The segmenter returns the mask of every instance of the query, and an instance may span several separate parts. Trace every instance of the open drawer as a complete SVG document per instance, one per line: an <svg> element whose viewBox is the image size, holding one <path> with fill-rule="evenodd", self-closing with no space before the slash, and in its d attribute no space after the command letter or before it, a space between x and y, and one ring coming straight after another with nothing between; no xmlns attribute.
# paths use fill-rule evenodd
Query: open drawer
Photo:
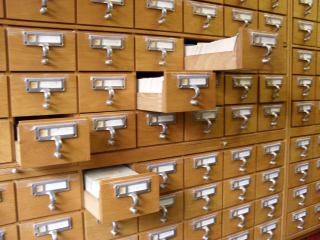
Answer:
<svg viewBox="0 0 320 240"><path fill-rule="evenodd" d="M186 70L212 71L235 70L260 70L279 73L284 71L285 69L283 58L283 45L278 36L278 33L267 32L263 31L258 31L251 29L242 28L236 36L208 43L199 43L193 46L186 46L185 51L185 66Z"/></svg>
<svg viewBox="0 0 320 240"><path fill-rule="evenodd" d="M216 102L215 92L216 86L214 73L205 73L195 72L191 73L185 72L164 72L163 76L148 78L142 78L138 79L137 109L141 110L159 112L181 112L205 110L215 108Z"/></svg>
<svg viewBox="0 0 320 240"><path fill-rule="evenodd" d="M159 190L159 176L155 173L140 174L125 166L115 166L117 167L112 167L90 170L84 173L85 188L84 195L84 203L85 207L99 222L104 223L119 221L157 212L160 210Z"/></svg>

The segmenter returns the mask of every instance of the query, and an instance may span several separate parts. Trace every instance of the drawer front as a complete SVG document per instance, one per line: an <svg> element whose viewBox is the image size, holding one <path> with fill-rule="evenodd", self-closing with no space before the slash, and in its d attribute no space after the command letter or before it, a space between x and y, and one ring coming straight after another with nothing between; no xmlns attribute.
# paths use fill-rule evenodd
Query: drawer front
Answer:
<svg viewBox="0 0 320 240"><path fill-rule="evenodd" d="M78 46L78 67L80 71L132 71L134 68L134 40L132 35L118 34L108 34L96 32L77 32Z"/></svg>
<svg viewBox="0 0 320 240"><path fill-rule="evenodd" d="M83 114L82 117L87 117L88 119L90 130L90 139L91 153L95 153L112 151L124 149L135 148L136 146L136 116L135 112L110 112L112 113L89 114Z"/></svg>
<svg viewBox="0 0 320 240"><path fill-rule="evenodd" d="M312 76L293 76L292 85L292 100L313 100L315 99L316 91L316 77Z"/></svg>
<svg viewBox="0 0 320 240"><path fill-rule="evenodd" d="M52 30L42 29L28 29L11 27L7 28L8 42L9 65L11 71L75 71L75 32L71 31ZM25 59L28 61L21 61L21 59Z"/></svg>
<svg viewBox="0 0 320 240"><path fill-rule="evenodd" d="M6 13L8 18L17 19L37 21L53 22L57 22L74 23L75 21L75 0L60 0L52 2L48 1L49 2L45 1L43 5L41 1L32 1L34 0L26 1L20 0L14 1L6 0Z"/></svg>
<svg viewBox="0 0 320 240"><path fill-rule="evenodd" d="M260 75L259 78L259 101L260 103L269 102L279 102L286 101L287 97L287 77L283 75Z"/></svg>
<svg viewBox="0 0 320 240"><path fill-rule="evenodd" d="M292 54L293 54L292 59L293 59L292 66L292 73L295 74L315 75L316 71L316 55L314 51L305 50L301 49L293 49Z"/></svg>
<svg viewBox="0 0 320 240"><path fill-rule="evenodd" d="M133 170L139 173L143 173L154 172L158 174L160 178L160 185L159 185L161 192L166 192L171 191L178 190L183 188L183 172L184 164L182 158L176 158L174 159L169 159L153 161L143 162L139 163L135 163L131 166Z"/></svg>
<svg viewBox="0 0 320 240"><path fill-rule="evenodd" d="M223 34L223 7L219 5L210 4L197 2L188 0L184 5L184 32L188 33L209 35L222 36Z"/></svg>
<svg viewBox="0 0 320 240"><path fill-rule="evenodd" d="M5 53L6 53L5 35L5 31L4 29L0 27L0 71L6 71L7 67L7 58ZM1 13L1 9L0 11Z"/></svg>
<svg viewBox="0 0 320 240"><path fill-rule="evenodd" d="M0 194L1 198L0 205L0 211L1 215L0 224L1 225L9 224L14 222L17 220L16 215L16 199L15 195L14 184L11 182L3 182L1 183L0 184Z"/></svg>
<svg viewBox="0 0 320 240"><path fill-rule="evenodd" d="M130 236L121 238L116 239L118 240L138 240L138 235L134 235Z"/></svg>
<svg viewBox="0 0 320 240"><path fill-rule="evenodd" d="M263 31L272 32L277 32L279 37L280 41L286 42L287 40L287 19L285 16L272 14L268 13L259 12L259 30ZM261 4L260 1L259 4Z"/></svg>
<svg viewBox="0 0 320 240"><path fill-rule="evenodd" d="M311 181L316 181L320 180L320 159L315 159L310 162L311 166Z"/></svg>
<svg viewBox="0 0 320 240"><path fill-rule="evenodd" d="M226 208L241 204L250 201L254 200L255 196L255 175L250 175L242 177L230 179L223 182L223 207Z"/></svg>
<svg viewBox="0 0 320 240"><path fill-rule="evenodd" d="M112 4L110 3L97 0L77 0L77 22L81 24L99 25L117 27L124 27L133 28L133 19L134 5L133 1L113 1Z"/></svg>
<svg viewBox="0 0 320 240"><path fill-rule="evenodd" d="M237 149L229 150L224 152L224 178L230 178L248 174L254 172L256 168L256 147L254 146L248 146L250 147L246 147Z"/></svg>
<svg viewBox="0 0 320 240"><path fill-rule="evenodd" d="M163 123L161 123L162 119L161 118L162 114L159 119L158 116L160 115L154 115L150 113L146 112L138 112L137 117L137 123L138 143L137 141L139 147L144 146L157 145L161 144L165 144L177 142L183 142L183 114L179 113L166 115L166 118L171 118L170 121L165 121L165 118ZM150 117L154 116L158 118L156 122L151 122ZM162 127L159 123L164 124ZM171 116L176 116L172 118Z"/></svg>
<svg viewBox="0 0 320 240"><path fill-rule="evenodd" d="M293 39L293 43L296 44L308 46L316 46L317 44L317 37L316 39L317 33L317 23L298 19L294 19L293 22L293 33L295 37Z"/></svg>
<svg viewBox="0 0 320 240"><path fill-rule="evenodd" d="M224 7L224 32L226 36L232 36L236 34L240 28L244 26L248 26L249 28L256 29L258 28L258 15L256 11L249 10L245 9L228 7Z"/></svg>
<svg viewBox="0 0 320 240"><path fill-rule="evenodd" d="M25 168L58 165L69 163L81 162L90 160L89 124L87 119L81 118L64 118L66 119L52 120L21 121L18 126L18 154L17 159L21 167ZM38 156L43 156L40 158L36 157Z"/></svg>
<svg viewBox="0 0 320 240"><path fill-rule="evenodd" d="M217 107L213 110L207 110L195 112L185 112L185 121L184 136L186 141L201 140L215 138L222 137L224 133L224 107Z"/></svg>
<svg viewBox="0 0 320 240"><path fill-rule="evenodd" d="M283 168L278 168L258 173L256 176L256 198L260 198L274 194L279 192L282 191L284 178Z"/></svg>
<svg viewBox="0 0 320 240"><path fill-rule="evenodd" d="M294 17L306 19L316 21L317 19L318 5L317 1L303 1L297 0L293 2L293 15Z"/></svg>
<svg viewBox="0 0 320 240"><path fill-rule="evenodd" d="M226 88L225 93L225 104L237 104L254 103L258 102L257 101L258 77L255 75L225 75L225 84Z"/></svg>
<svg viewBox="0 0 320 240"><path fill-rule="evenodd" d="M316 100L320 100L320 77L316 77L315 79L316 81L315 86L316 84L315 89L315 98ZM319 56L319 61L316 62L320 64L320 54L316 55ZM318 70L317 71L317 75L320 75L320 69ZM318 67L318 64L317 65Z"/></svg>
<svg viewBox="0 0 320 240"><path fill-rule="evenodd" d="M8 226L0 227L0 236L4 237L4 239L17 240L18 240L18 235L17 226L15 225L10 225Z"/></svg>
<svg viewBox="0 0 320 240"><path fill-rule="evenodd" d="M287 215L287 226L286 224L287 235L291 236L290 235L298 233L312 226L312 219L314 215L310 208L304 208L304 209L291 213Z"/></svg>
<svg viewBox="0 0 320 240"><path fill-rule="evenodd" d="M169 38L145 36L140 36L136 35L135 38L135 43L136 71L152 71L175 70L183 70L183 58L184 46L183 39L177 38Z"/></svg>
<svg viewBox="0 0 320 240"><path fill-rule="evenodd" d="M179 224L167 226L162 228L155 229L148 232L140 233L139 236L139 240L161 239L183 240L184 239L183 234L183 223L179 223Z"/></svg>
<svg viewBox="0 0 320 240"><path fill-rule="evenodd" d="M292 105L292 123L291 123L293 127L301 126L305 126L312 125L315 123L315 118L316 106L315 102L293 102Z"/></svg>
<svg viewBox="0 0 320 240"><path fill-rule="evenodd" d="M320 75L320 65L319 67L320 59L320 52L316 52L316 75ZM317 88L320 87L318 84Z"/></svg>
<svg viewBox="0 0 320 240"><path fill-rule="evenodd" d="M246 8L257 9L258 7L258 1L256 0L239 1L237 0L226 0L223 2L227 5L231 5L233 6Z"/></svg>
<svg viewBox="0 0 320 240"><path fill-rule="evenodd" d="M224 105L225 85L223 84L225 83L224 79L224 75L223 72L217 72L216 75L216 104L219 105Z"/></svg>
<svg viewBox="0 0 320 240"><path fill-rule="evenodd" d="M138 223L137 218L134 218L122 221L110 223L98 223L96 219L87 211L85 211L84 214L85 232L85 236L87 240L94 240L98 239L103 240L117 239L120 238L134 234L138 232ZM123 239L130 240L134 240L125 238Z"/></svg>
<svg viewBox="0 0 320 240"><path fill-rule="evenodd" d="M183 214L184 202L183 191L178 191L180 192L176 192L160 196L160 210L159 212L139 217L139 230L140 232L162 227L165 225L175 224L175 223L183 221Z"/></svg>
<svg viewBox="0 0 320 240"><path fill-rule="evenodd" d="M8 105L9 107L8 96L8 84L7 77L3 75L0 75L0 118L4 118L9 116L9 112Z"/></svg>
<svg viewBox="0 0 320 240"><path fill-rule="evenodd" d="M203 239L206 237L213 240L218 239L221 237L222 222L222 216L221 212L216 212L216 213L205 215L201 217L189 220L184 222L184 235L185 239Z"/></svg>
<svg viewBox="0 0 320 240"><path fill-rule="evenodd" d="M134 110L136 106L136 77L134 73L107 74L92 73L88 74L78 74L79 83L79 109L81 113L90 112L119 111L124 110Z"/></svg>
<svg viewBox="0 0 320 240"><path fill-rule="evenodd" d="M254 232L255 239L265 239L271 237L275 240L281 240L281 226L282 220L280 219L278 219L276 220L261 224L261 225L255 227Z"/></svg>
<svg viewBox="0 0 320 240"><path fill-rule="evenodd" d="M309 211L315 215L313 215L311 217L311 226L318 226L320 222L320 204L315 204L317 205L313 205L309 207L310 209Z"/></svg>
<svg viewBox="0 0 320 240"><path fill-rule="evenodd" d="M0 130L1 134L0 143L0 164L3 163L7 163L12 162L13 158L13 148L12 144L13 140L13 134L12 123L10 120L0 119Z"/></svg>
<svg viewBox="0 0 320 240"><path fill-rule="evenodd" d="M307 206L311 205L313 201L313 191L315 190L310 183L309 185L305 185L298 187L290 189L289 189L288 193L287 202L287 212L290 212L298 210Z"/></svg>
<svg viewBox="0 0 320 240"><path fill-rule="evenodd" d="M0 17L3 18L4 16L4 0L1 0L0 3Z"/></svg>
<svg viewBox="0 0 320 240"><path fill-rule="evenodd" d="M245 231L240 232L233 235L231 235L227 237L223 238L223 240L239 240L243 239L252 240L256 239L253 237L255 237L254 234L253 229L252 227L251 229L249 229Z"/></svg>
<svg viewBox="0 0 320 240"><path fill-rule="evenodd" d="M184 218L188 219L200 216L215 211L222 209L222 197L223 191L221 182L210 184L196 187L189 189L184 190L184 198L185 196L184 203L185 207Z"/></svg>
<svg viewBox="0 0 320 240"><path fill-rule="evenodd" d="M292 163L290 164L289 171L289 178L290 180L288 184L290 188L305 184L310 182L311 180L312 182L312 171L313 166L311 162L312 161L302 161L304 162Z"/></svg>
<svg viewBox="0 0 320 240"><path fill-rule="evenodd" d="M258 126L258 130L261 131L266 131L271 130L282 129L286 127L286 118L287 114L286 105L287 104L281 103L277 104L265 104L259 105Z"/></svg>
<svg viewBox="0 0 320 240"><path fill-rule="evenodd" d="M282 207L283 197L281 193L279 194L270 196L270 197L263 198L259 200L256 200L255 205L255 225L261 224L265 222L273 220L282 216Z"/></svg>
<svg viewBox="0 0 320 240"><path fill-rule="evenodd" d="M59 215L52 217L45 218L23 222L19 224L20 239L23 240L36 240L40 238L47 239L54 238L56 232L58 238L67 240L76 239L83 240L83 231L82 216L80 212L74 212L76 213L71 213L63 215ZM47 230L54 227L54 232Z"/></svg>
<svg viewBox="0 0 320 240"><path fill-rule="evenodd" d="M18 209L19 219L24 221L30 219L43 217L81 209L81 193L80 178L79 174L67 174L63 175L59 175L23 180L16 181ZM37 208L37 212L33 210Z"/></svg>
<svg viewBox="0 0 320 240"><path fill-rule="evenodd" d="M315 158L320 157L320 135L316 135L312 137L313 145L313 151L312 149L313 157Z"/></svg>
<svg viewBox="0 0 320 240"><path fill-rule="evenodd" d="M10 84L11 86L10 91L12 111L12 115L16 117L21 116L42 115L65 114L77 113L77 81L75 75L67 74L14 74L10 76Z"/></svg>
<svg viewBox="0 0 320 240"><path fill-rule="evenodd" d="M256 167L257 165L257 171L260 171L282 166L284 164L285 152L286 149L285 142L281 141L277 142L273 142L261 144L260 143L257 147L257 162Z"/></svg>
<svg viewBox="0 0 320 240"><path fill-rule="evenodd" d="M135 3L135 27L138 28L155 30L162 31L167 31L182 32L183 12L182 0L176 0L167 2L158 0L157 1L143 0L136 0Z"/></svg>
<svg viewBox="0 0 320 240"><path fill-rule="evenodd" d="M315 139L310 136L307 136L303 137L293 138L291 139L290 148L290 162L295 162L304 160L309 159L313 157L314 140Z"/></svg>
<svg viewBox="0 0 320 240"><path fill-rule="evenodd" d="M184 158L184 185L186 188L209 183L221 180L222 178L223 156L223 152L211 152L213 153L208 153L193 155L188 156Z"/></svg>
<svg viewBox="0 0 320 240"><path fill-rule="evenodd" d="M320 199L320 181L318 181L310 184L311 192L311 200L312 204L319 203Z"/></svg>

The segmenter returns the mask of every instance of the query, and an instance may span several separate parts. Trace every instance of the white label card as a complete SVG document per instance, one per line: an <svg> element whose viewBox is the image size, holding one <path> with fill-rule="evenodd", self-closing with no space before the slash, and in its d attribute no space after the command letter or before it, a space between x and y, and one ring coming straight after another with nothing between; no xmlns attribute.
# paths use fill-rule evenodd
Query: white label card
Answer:
<svg viewBox="0 0 320 240"><path fill-rule="evenodd" d="M128 186L128 193L133 193L147 190L148 189L148 185L147 182L142 182L144 183L133 184Z"/></svg>

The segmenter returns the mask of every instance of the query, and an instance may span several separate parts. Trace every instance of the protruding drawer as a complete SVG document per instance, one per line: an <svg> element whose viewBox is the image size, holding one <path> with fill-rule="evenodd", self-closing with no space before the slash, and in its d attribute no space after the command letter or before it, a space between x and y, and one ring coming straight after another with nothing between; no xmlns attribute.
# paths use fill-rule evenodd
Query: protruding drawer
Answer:
<svg viewBox="0 0 320 240"><path fill-rule="evenodd" d="M146 240L163 239L182 240L184 239L183 234L183 223L179 223L175 225L171 225L164 227L148 231L149 232L144 232L139 234L139 240Z"/></svg>
<svg viewBox="0 0 320 240"><path fill-rule="evenodd" d="M287 223L286 227L287 231L287 235L291 236L290 235L298 233L312 226L312 217L314 216L314 212L312 212L310 208L305 208L292 213L291 213L287 215Z"/></svg>
<svg viewBox="0 0 320 240"><path fill-rule="evenodd" d="M284 162L284 157L286 149L285 142L281 141L277 142L275 142L259 144L257 147L257 162L256 166L258 171L266 170L271 168L278 167L282 166Z"/></svg>
<svg viewBox="0 0 320 240"><path fill-rule="evenodd" d="M286 16L272 14L263 12L259 12L259 30L271 32L278 32L280 41L286 42L287 40L287 20ZM260 1L259 4L261 4Z"/></svg>
<svg viewBox="0 0 320 240"><path fill-rule="evenodd" d="M292 163L290 164L289 169L289 177L290 181L288 183L288 187L290 188L298 186L304 184L309 183L312 179L312 166L311 161L303 161L305 162Z"/></svg>
<svg viewBox="0 0 320 240"><path fill-rule="evenodd" d="M9 107L8 90L8 84L7 77L4 75L0 75L0 118L5 118L9 116Z"/></svg>
<svg viewBox="0 0 320 240"><path fill-rule="evenodd" d="M311 205L313 201L312 197L312 193L314 189L312 188L311 184L307 185L306 185L290 189L289 189L288 193L287 202L287 211L288 213L294 211L295 211L304 207Z"/></svg>
<svg viewBox="0 0 320 240"><path fill-rule="evenodd" d="M258 1L256 0L248 0L244 1L234 0L225 0L223 4L230 5L238 7L248 8L253 9L257 9L258 7Z"/></svg>
<svg viewBox="0 0 320 240"><path fill-rule="evenodd" d="M0 164L3 163L8 163L13 161L13 136L13 128L11 120L4 119L0 119L0 130L1 134L0 143Z"/></svg>
<svg viewBox="0 0 320 240"><path fill-rule="evenodd" d="M282 129L286 127L286 118L287 114L286 105L287 104L281 103L274 104L276 103L272 104L265 104L259 105L258 122L258 131L266 131L271 130Z"/></svg>
<svg viewBox="0 0 320 240"><path fill-rule="evenodd" d="M260 75L259 78L259 101L260 103L269 102L282 102L287 101L287 80L286 76L280 75Z"/></svg>
<svg viewBox="0 0 320 240"><path fill-rule="evenodd" d="M283 197L281 193L280 194L274 195L258 200L256 200L255 205L255 225L261 224L268 221L281 217L282 213L282 207Z"/></svg>
<svg viewBox="0 0 320 240"><path fill-rule="evenodd" d="M314 140L315 139L310 136L306 136L304 137L292 138L290 144L290 162L296 162L312 158L313 156Z"/></svg>
<svg viewBox="0 0 320 240"><path fill-rule="evenodd" d="M18 240L18 235L17 226L15 225L10 225L6 226L0 227L0 239L6 240L4 239L14 240Z"/></svg>
<svg viewBox="0 0 320 240"><path fill-rule="evenodd" d="M256 174L256 198L259 198L274 194L279 192L282 191L283 187L284 176L283 175L283 168L279 168L271 170L270 170Z"/></svg>
<svg viewBox="0 0 320 240"><path fill-rule="evenodd" d="M270 12L275 13L283 14L287 14L288 9L287 6L288 2L285 0L268 0L264 1L259 1L259 10L262 11Z"/></svg>
<svg viewBox="0 0 320 240"><path fill-rule="evenodd" d="M255 227L254 233L255 239L264 239L271 238L274 240L281 240L281 225L282 220L280 219L278 219L276 220L261 224L261 225Z"/></svg>
<svg viewBox="0 0 320 240"><path fill-rule="evenodd" d="M317 23L314 22L297 19L293 19L293 33L294 37L293 40L293 44L309 46L316 46L317 44Z"/></svg>
<svg viewBox="0 0 320 240"><path fill-rule="evenodd" d="M315 99L316 89L316 78L313 76L293 76L292 87L292 100L313 100Z"/></svg>
<svg viewBox="0 0 320 240"><path fill-rule="evenodd" d="M317 19L318 7L318 1L314 0L297 0L293 2L293 15L294 17L306 19L316 21Z"/></svg>
<svg viewBox="0 0 320 240"><path fill-rule="evenodd" d="M292 59L293 60L292 65L292 73L295 74L315 75L316 71L316 52L308 50L298 49L293 49L292 54L293 54Z"/></svg>
<svg viewBox="0 0 320 240"><path fill-rule="evenodd" d="M316 109L315 102L308 102L305 101L301 102L293 102L292 105L292 123L291 123L293 127L302 126L304 126L313 125L315 122L316 113L315 115Z"/></svg>
<svg viewBox="0 0 320 240"><path fill-rule="evenodd" d="M0 219L0 225L3 225L12 223L16 222L17 219L16 214L16 198L15 194L14 185L12 182L1 182L0 185L0 213L2 217Z"/></svg>

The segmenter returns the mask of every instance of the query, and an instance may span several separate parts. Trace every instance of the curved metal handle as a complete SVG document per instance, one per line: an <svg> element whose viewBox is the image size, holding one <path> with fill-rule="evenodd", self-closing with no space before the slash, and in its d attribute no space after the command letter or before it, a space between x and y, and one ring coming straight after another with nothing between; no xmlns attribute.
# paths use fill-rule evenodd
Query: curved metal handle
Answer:
<svg viewBox="0 0 320 240"><path fill-rule="evenodd" d="M304 71L310 70L311 60L312 59L306 59L304 60L305 62L304 67Z"/></svg>
<svg viewBox="0 0 320 240"><path fill-rule="evenodd" d="M300 206L304 206L305 205L305 201L306 197L304 194L300 194L298 197L301 199L298 201L298 205Z"/></svg>
<svg viewBox="0 0 320 240"><path fill-rule="evenodd" d="M161 55L159 63L160 66L162 66L166 65L166 61L167 51L163 49L162 51L161 49Z"/></svg>
<svg viewBox="0 0 320 240"><path fill-rule="evenodd" d="M272 115L272 119L270 123L270 127L271 125L273 127L278 125L278 120L279 116L276 112L272 112L271 115Z"/></svg>
<svg viewBox="0 0 320 240"><path fill-rule="evenodd" d="M274 234L272 230L270 230L265 233L267 235L267 239L265 240L273 240L273 238Z"/></svg>
<svg viewBox="0 0 320 240"><path fill-rule="evenodd" d="M49 46L47 44L43 44L41 45L42 49L42 55L41 64L46 65L49 63Z"/></svg>
<svg viewBox="0 0 320 240"><path fill-rule="evenodd" d="M244 22L244 27L247 27L248 26L250 22L246 19L247 20L242 21Z"/></svg>
<svg viewBox="0 0 320 240"><path fill-rule="evenodd" d="M239 171L242 172L246 172L247 170L247 168L246 168L248 164L248 160L244 157L242 157L238 159L242 162L242 163L239 168Z"/></svg>
<svg viewBox="0 0 320 240"><path fill-rule="evenodd" d="M49 198L50 202L48 206L48 208L51 212L52 211L56 210L56 205L55 207L56 201L56 197L54 192L53 191L49 191L45 193L49 196Z"/></svg>
<svg viewBox="0 0 320 240"><path fill-rule="evenodd" d="M269 64L271 60L270 56L272 53L272 46L271 46L267 44L264 44L261 46L265 47L267 51L264 55L262 61L263 64Z"/></svg>
<svg viewBox="0 0 320 240"><path fill-rule="evenodd" d="M304 41L307 41L311 39L312 31L313 30L307 30L304 36Z"/></svg>
<svg viewBox="0 0 320 240"><path fill-rule="evenodd" d="M51 230L53 231L49 231L49 233L51 237L52 240L58 240L58 234L57 230Z"/></svg>
<svg viewBox="0 0 320 240"><path fill-rule="evenodd" d="M271 186L267 189L271 192L275 192L276 191L276 187L277 181L273 178L269 179L269 181L271 182Z"/></svg>
<svg viewBox="0 0 320 240"><path fill-rule="evenodd" d="M207 181L210 179L210 176L212 169L210 165L204 164L206 165L201 166L206 170L203 176L203 179Z"/></svg>
<svg viewBox="0 0 320 240"><path fill-rule="evenodd" d="M212 20L212 16L208 15L207 14L206 19L203 25L203 29L208 29L210 26L210 24Z"/></svg>
<svg viewBox="0 0 320 240"><path fill-rule="evenodd" d="M48 0L41 0L41 4L40 13L43 15L47 13L48 9L47 4L48 4Z"/></svg>
<svg viewBox="0 0 320 240"><path fill-rule="evenodd" d="M247 127L249 119L246 115L244 115L240 114L240 116L243 120L243 121L240 127L241 130L247 129L248 125Z"/></svg>
<svg viewBox="0 0 320 240"><path fill-rule="evenodd" d="M302 113L304 114L301 120L303 122L308 122L309 121L311 112L308 110L303 110Z"/></svg>
<svg viewBox="0 0 320 240"><path fill-rule="evenodd" d="M281 28L281 25L277 24L275 26L274 24L275 30L275 32L279 32Z"/></svg>
<svg viewBox="0 0 320 240"><path fill-rule="evenodd" d="M211 133L213 124L211 120L207 118L206 120L205 118L205 120L207 124L207 126L203 131L204 134L208 134Z"/></svg>
<svg viewBox="0 0 320 240"><path fill-rule="evenodd" d="M273 205L269 205L268 207L270 210L267 215L269 218L273 218L275 213L276 207Z"/></svg>
<svg viewBox="0 0 320 240"><path fill-rule="evenodd" d="M158 21L158 25L159 23L160 25L164 23L166 20L167 13L167 9L166 8L162 8L161 11L161 15Z"/></svg>
<svg viewBox="0 0 320 240"><path fill-rule="evenodd" d="M132 198L133 202L130 208L129 207L129 211L133 214L137 214L138 212L137 206L139 205L139 198L137 194L135 193L130 193L128 196Z"/></svg>
<svg viewBox="0 0 320 240"><path fill-rule="evenodd" d="M162 223L166 223L168 220L168 208L167 210L166 206L160 206L161 215L160 220Z"/></svg>
<svg viewBox="0 0 320 240"><path fill-rule="evenodd" d="M105 19L107 20L112 18L113 4L111 1L108 1L106 4L106 12L104 16Z"/></svg>
<svg viewBox="0 0 320 240"><path fill-rule="evenodd" d="M118 224L117 222L112 222L112 228L110 232L113 237L115 237L119 235L119 231Z"/></svg>
<svg viewBox="0 0 320 240"><path fill-rule="evenodd" d="M42 105L43 108L47 110L50 108L51 93L49 89L45 89L44 91L43 89L44 99L44 103Z"/></svg>
<svg viewBox="0 0 320 240"><path fill-rule="evenodd" d="M273 151L272 151L269 153L272 157L269 162L270 165L275 165L278 163L276 161L278 157L278 153Z"/></svg>
<svg viewBox="0 0 320 240"><path fill-rule="evenodd" d="M243 91L242 89L242 95L241 93L240 99L243 100L247 99L249 91L249 89L250 89L248 85L243 85L242 87Z"/></svg>
<svg viewBox="0 0 320 240"><path fill-rule="evenodd" d="M244 186L242 186L237 189L241 191L241 192L238 198L238 200L243 201L246 199L246 195L245 197L247 190Z"/></svg>
<svg viewBox="0 0 320 240"><path fill-rule="evenodd" d="M202 240L209 240L210 238L209 239L210 230L209 226L203 226L202 228L205 232L206 233L202 236Z"/></svg>
<svg viewBox="0 0 320 240"><path fill-rule="evenodd" d="M205 201L205 205L201 208L205 211L209 211L210 210L209 205L210 207L211 200L209 196L207 195L203 196L202 195L202 199L206 200Z"/></svg>
<svg viewBox="0 0 320 240"><path fill-rule="evenodd" d="M302 157L303 158L308 156L308 146L307 145L303 145L299 147L302 148L303 151L300 153L300 157Z"/></svg>
<svg viewBox="0 0 320 240"><path fill-rule="evenodd" d="M272 9L273 9L279 6L279 1L281 0L273 0L272 3L272 7L271 5Z"/></svg>
<svg viewBox="0 0 320 240"><path fill-rule="evenodd" d="M115 93L114 89L112 88L114 87L109 87L105 88L108 90L108 97L106 101L106 105L111 106L113 105L113 100Z"/></svg>
<svg viewBox="0 0 320 240"><path fill-rule="evenodd" d="M160 184L160 188L163 189L165 189L167 187L169 178L167 173L166 172L163 172L159 173L159 176L163 177L162 178L162 183Z"/></svg>
<svg viewBox="0 0 320 240"><path fill-rule="evenodd" d="M160 131L159 138L162 139L166 139L167 137L168 132L168 128L167 124L163 123L159 123L159 126L163 127L162 128L161 133Z"/></svg>
<svg viewBox="0 0 320 240"><path fill-rule="evenodd" d="M115 145L116 131L113 127L109 127L108 126L107 131L109 131L110 137L109 135L108 141L108 145L113 146Z"/></svg>
<svg viewBox="0 0 320 240"><path fill-rule="evenodd" d="M55 148L54 157L58 159L61 159L62 158L62 154L61 152L63 143L61 137L59 136L55 136L54 139L55 144Z"/></svg>
<svg viewBox="0 0 320 240"><path fill-rule="evenodd" d="M297 220L298 222L297 229L302 230L304 229L304 222L305 224L304 218L298 218Z"/></svg>
<svg viewBox="0 0 320 240"><path fill-rule="evenodd" d="M113 49L110 47L106 47L106 57L105 64L109 66L113 64L112 56L113 54Z"/></svg>
<svg viewBox="0 0 320 240"><path fill-rule="evenodd" d="M306 171L302 171L298 173L302 174L301 178L298 180L303 183L306 182L306 179L308 175L308 172Z"/></svg>
<svg viewBox="0 0 320 240"><path fill-rule="evenodd" d="M200 94L201 94L200 89L198 86L191 86L189 87L195 91L194 97L193 95L191 101L190 99L190 104L193 106L197 106L199 105L199 101L196 99L199 98Z"/></svg>
<svg viewBox="0 0 320 240"><path fill-rule="evenodd" d="M312 13L312 11L311 11L313 6L313 2L310 2L306 4L304 12L305 16L306 16Z"/></svg>
<svg viewBox="0 0 320 240"><path fill-rule="evenodd" d="M311 87L309 84L303 84L302 87L303 87L302 96L309 96Z"/></svg>
<svg viewBox="0 0 320 240"><path fill-rule="evenodd" d="M273 90L272 97L273 100L279 97L279 93L281 89L280 85L274 85L273 88L274 86Z"/></svg>
<svg viewBox="0 0 320 240"><path fill-rule="evenodd" d="M240 215L236 217L240 219L240 221L237 226L238 228L243 229L245 226L245 221L246 219L244 215Z"/></svg>

